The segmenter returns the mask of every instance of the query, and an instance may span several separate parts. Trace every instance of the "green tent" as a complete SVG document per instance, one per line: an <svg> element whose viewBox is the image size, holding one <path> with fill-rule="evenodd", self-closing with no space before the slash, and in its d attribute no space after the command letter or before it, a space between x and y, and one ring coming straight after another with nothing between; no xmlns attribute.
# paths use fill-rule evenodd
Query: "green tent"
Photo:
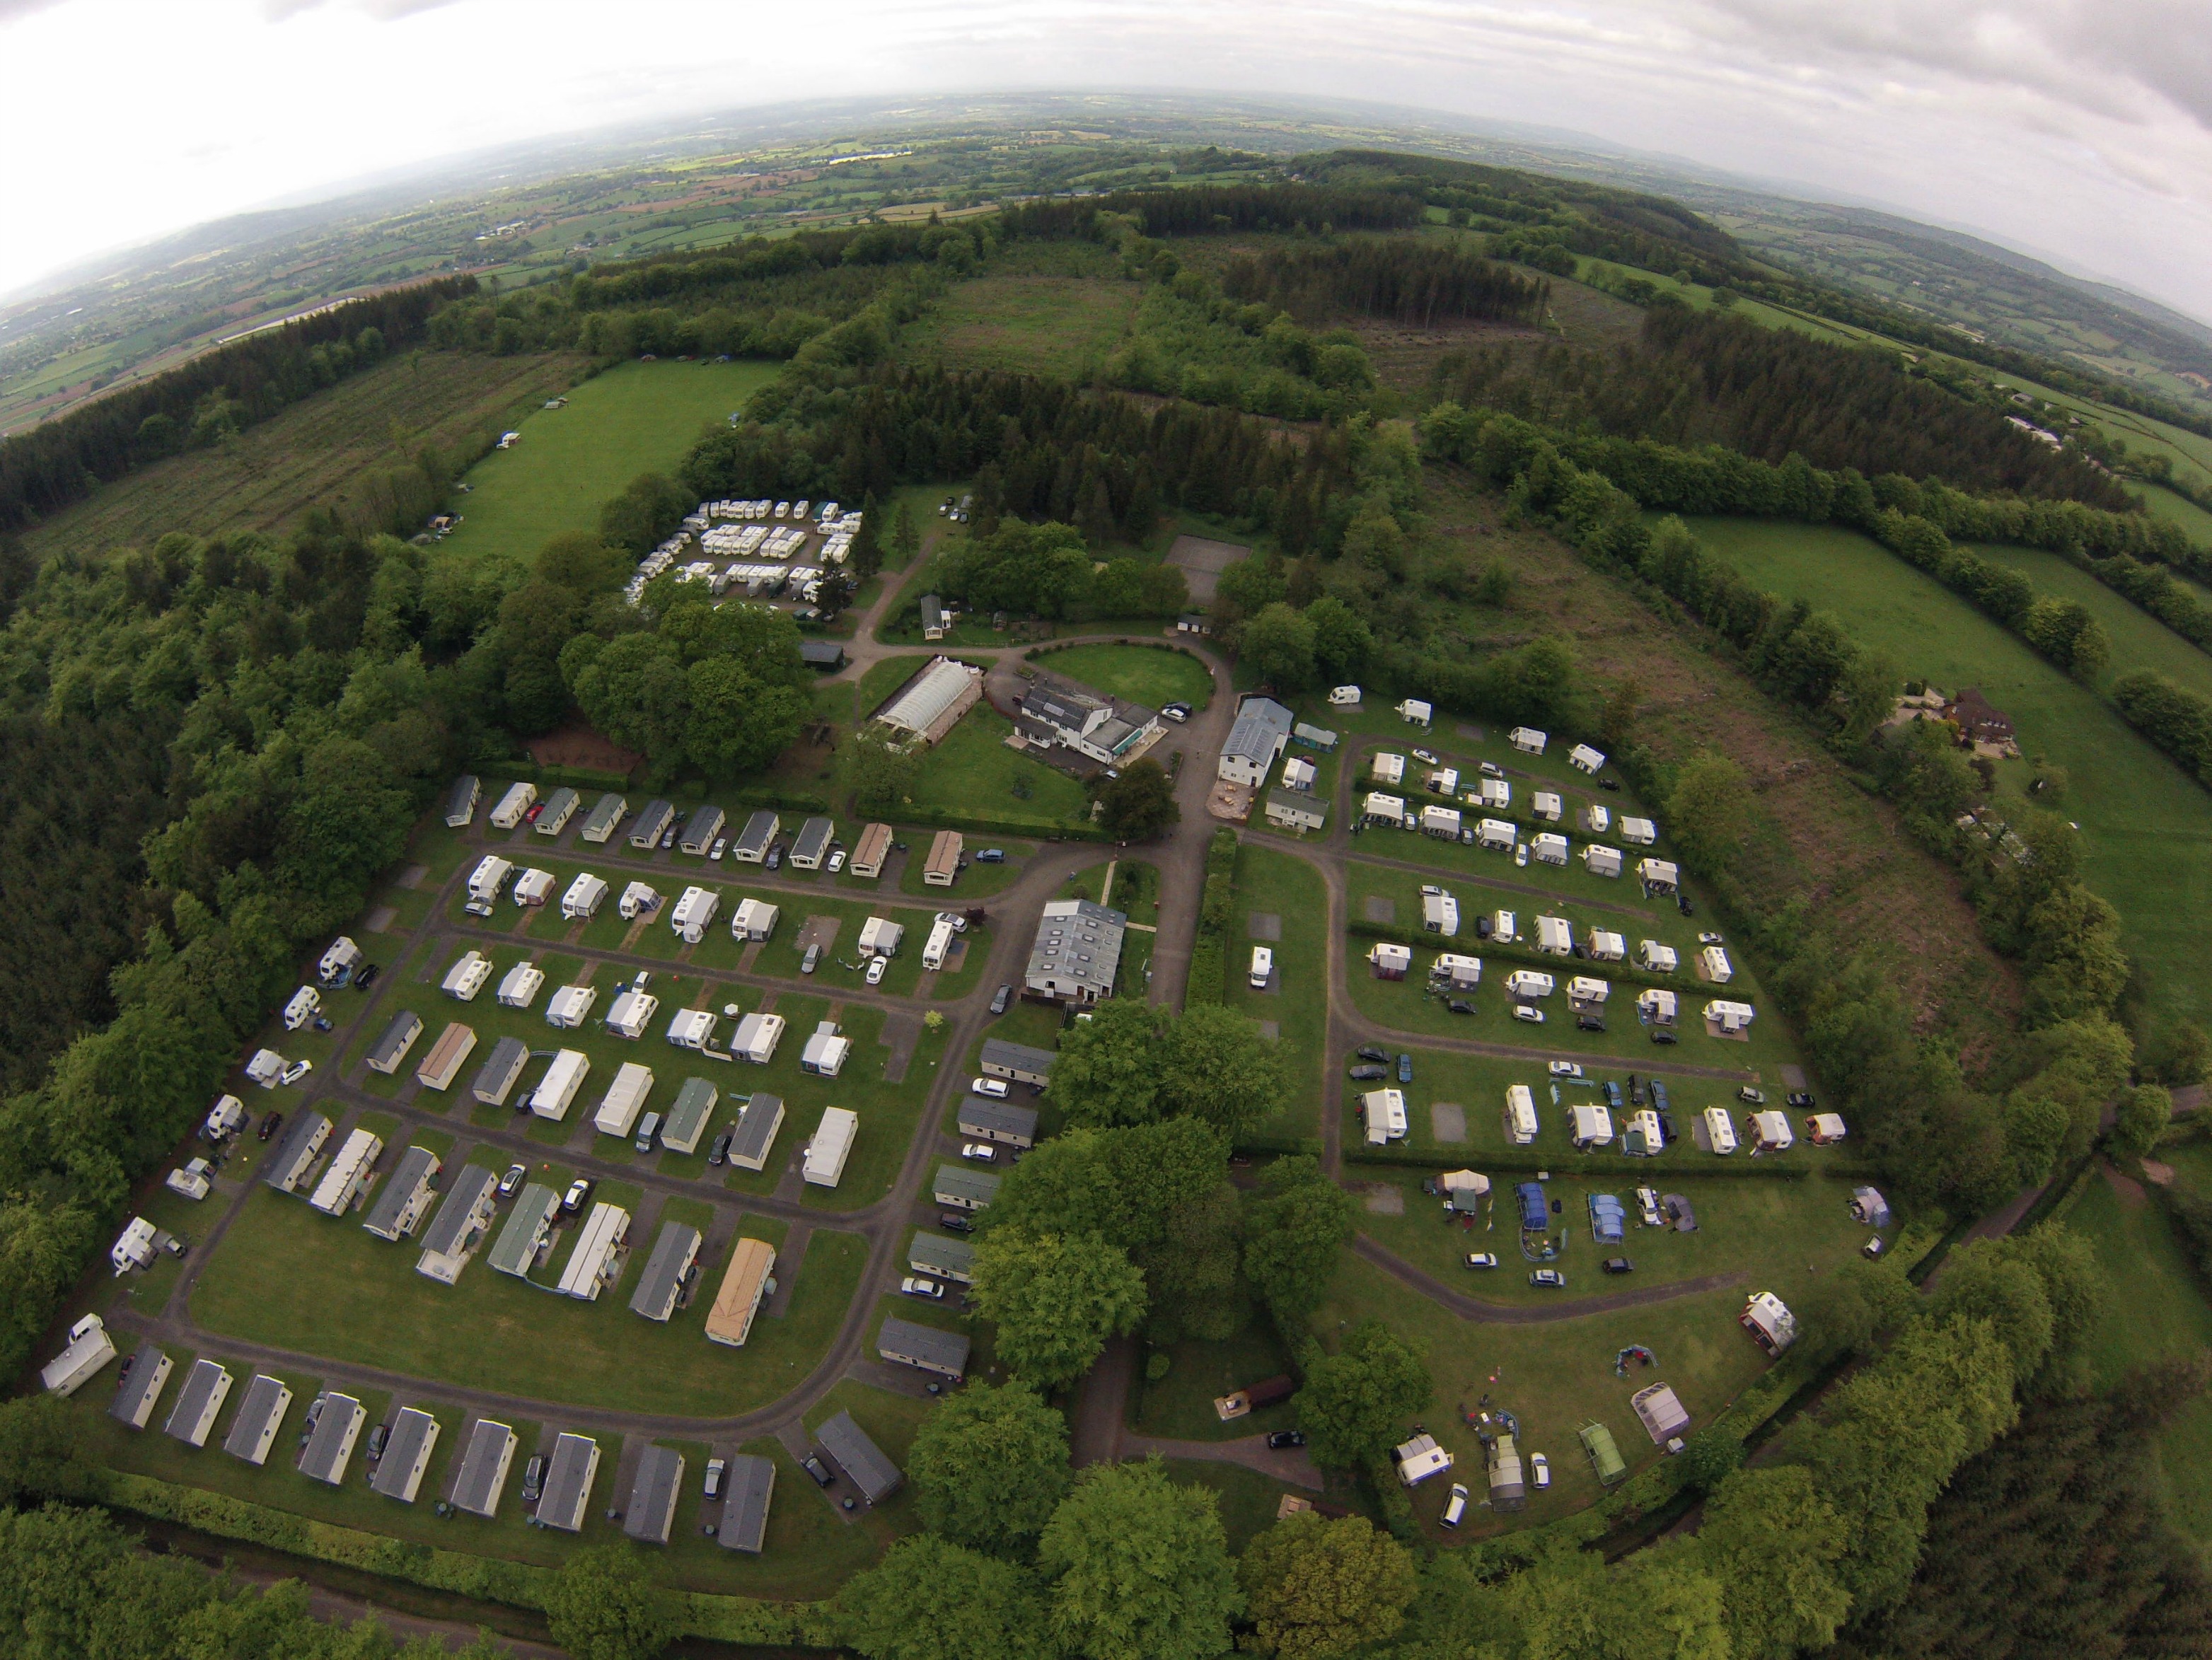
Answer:
<svg viewBox="0 0 2212 1660"><path fill-rule="evenodd" d="M1585 1451L1590 1459L1595 1473L1601 1486L1609 1488L1626 1479L1628 1474L1627 1467L1607 1426L1594 1420L1580 1427L1577 1433Z"/></svg>

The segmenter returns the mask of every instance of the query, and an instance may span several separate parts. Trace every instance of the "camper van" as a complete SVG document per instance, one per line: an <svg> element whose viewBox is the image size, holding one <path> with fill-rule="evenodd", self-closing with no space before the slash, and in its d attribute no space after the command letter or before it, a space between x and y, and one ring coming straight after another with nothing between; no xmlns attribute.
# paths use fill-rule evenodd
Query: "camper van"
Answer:
<svg viewBox="0 0 2212 1660"><path fill-rule="evenodd" d="M1273 965L1272 950L1265 946L1255 946L1252 951L1249 982L1253 989L1265 989L1272 976Z"/></svg>

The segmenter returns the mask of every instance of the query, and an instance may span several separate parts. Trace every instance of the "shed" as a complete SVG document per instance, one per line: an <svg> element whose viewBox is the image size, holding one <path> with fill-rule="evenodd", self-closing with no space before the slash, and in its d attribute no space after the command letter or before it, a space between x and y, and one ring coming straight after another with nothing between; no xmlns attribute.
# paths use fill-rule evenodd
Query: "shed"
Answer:
<svg viewBox="0 0 2212 1660"><path fill-rule="evenodd" d="M634 848L643 851L653 851L675 820L675 811L671 802L656 799L648 801L640 812L633 824L629 841Z"/></svg>
<svg viewBox="0 0 2212 1660"><path fill-rule="evenodd" d="M609 885L605 879L588 871L578 874L562 896L561 908L563 917L571 920L586 920L594 915L609 891Z"/></svg>
<svg viewBox="0 0 2212 1660"><path fill-rule="evenodd" d="M289 1193L298 1191L333 1128L330 1119L319 1113L303 1110L294 1116L261 1170L262 1179L277 1191Z"/></svg>
<svg viewBox="0 0 2212 1660"><path fill-rule="evenodd" d="M844 648L840 642L827 639L810 638L799 642L799 658L805 666L830 673L835 673L842 668L846 660Z"/></svg>
<svg viewBox="0 0 2212 1660"><path fill-rule="evenodd" d="M651 1320L665 1323L672 1317L686 1282L694 1268L703 1238L697 1229L673 1220L663 1222L629 1306L632 1311Z"/></svg>
<svg viewBox="0 0 2212 1660"><path fill-rule="evenodd" d="M1637 1391L1630 1404L1644 1424L1654 1444L1663 1446L1686 1433L1692 1422L1691 1416L1682 1406L1670 1385L1656 1383Z"/></svg>
<svg viewBox="0 0 2212 1660"><path fill-rule="evenodd" d="M759 1308L771 1291L776 1257L775 1249L765 1241L747 1237L738 1238L705 1323L705 1334L710 1341L732 1347L743 1347Z"/></svg>
<svg viewBox="0 0 2212 1660"><path fill-rule="evenodd" d="M715 1535L718 1543L727 1548L758 1554L763 1549L775 1479L775 1465L770 1458L739 1453L726 1460L724 1506Z"/></svg>
<svg viewBox="0 0 2212 1660"><path fill-rule="evenodd" d="M602 1291L618 1278L625 1260L630 1214L624 1207L603 1201L595 1202L577 1233L575 1242L562 1270L556 1289L562 1294L580 1300L596 1301Z"/></svg>
<svg viewBox="0 0 2212 1660"><path fill-rule="evenodd" d="M472 1028L458 1022L450 1022L440 1035L416 1073L417 1080L423 1087L441 1091L448 1089L476 1046L477 1038Z"/></svg>
<svg viewBox="0 0 2212 1660"><path fill-rule="evenodd" d="M384 1449L368 1483L372 1490L382 1496L410 1504L414 1502L442 1430L436 1418L418 1408L402 1408L392 1423Z"/></svg>
<svg viewBox="0 0 2212 1660"><path fill-rule="evenodd" d="M893 845L893 834L890 824L872 822L862 830L848 865L848 872L855 878L879 879L883 866Z"/></svg>
<svg viewBox="0 0 2212 1660"><path fill-rule="evenodd" d="M826 1107L814 1135L803 1150L802 1172L805 1183L834 1188L839 1183L857 1134L859 1122L857 1114L845 1108Z"/></svg>
<svg viewBox="0 0 2212 1660"><path fill-rule="evenodd" d="M489 822L494 828L511 831L522 823L531 806L536 804L538 794L535 785L526 781L511 783L492 812Z"/></svg>
<svg viewBox="0 0 2212 1660"><path fill-rule="evenodd" d="M1023 1149L1034 1146L1040 1114L1035 1109L970 1093L963 1096L957 1115L957 1129L963 1137Z"/></svg>
<svg viewBox="0 0 2212 1660"><path fill-rule="evenodd" d="M449 1498L454 1507L488 1519L495 1519L519 1439L510 1425L480 1418L472 1427Z"/></svg>
<svg viewBox="0 0 2212 1660"><path fill-rule="evenodd" d="M819 1426L815 1435L822 1446L869 1505L878 1504L902 1483L902 1474L853 1418L849 1411L841 1411Z"/></svg>
<svg viewBox="0 0 2212 1660"><path fill-rule="evenodd" d="M640 1457L623 1515L623 1530L630 1539L641 1542L665 1545L670 1538L687 1462L683 1454L669 1447L648 1444Z"/></svg>
<svg viewBox="0 0 2212 1660"><path fill-rule="evenodd" d="M685 1155L696 1152L710 1122L720 1096L717 1088L702 1078L686 1078L663 1122L659 1136L664 1147Z"/></svg>
<svg viewBox="0 0 2212 1660"><path fill-rule="evenodd" d="M470 1092L478 1103L489 1105L504 1105L530 1059L528 1047L519 1039L508 1036L499 1038L472 1081Z"/></svg>
<svg viewBox="0 0 2212 1660"><path fill-rule="evenodd" d="M483 1237L496 1207L496 1178L492 1170L470 1164L459 1169L448 1196L423 1233L417 1272L448 1285L455 1283L470 1255Z"/></svg>
<svg viewBox="0 0 2212 1660"><path fill-rule="evenodd" d="M721 834L726 822L726 815L721 808L708 802L696 808L686 820L678 837L678 848L686 854L704 855Z"/></svg>
<svg viewBox="0 0 2212 1660"><path fill-rule="evenodd" d="M651 1068L632 1061L620 1065L594 1116L594 1128L602 1134L626 1137L631 1134L655 1080Z"/></svg>
<svg viewBox="0 0 2212 1660"><path fill-rule="evenodd" d="M600 796L586 816L579 831L579 841L596 844L604 844L613 837L628 810L627 800L618 793L608 792Z"/></svg>
<svg viewBox="0 0 2212 1660"><path fill-rule="evenodd" d="M1508 741L1513 748L1523 753L1543 754L1548 741L1547 734L1542 731L1524 727L1516 727L1508 733Z"/></svg>
<svg viewBox="0 0 2212 1660"><path fill-rule="evenodd" d="M878 1357L886 1361L908 1365L957 1381L964 1376L972 1347L967 1335L890 1316L883 1320L878 1340Z"/></svg>
<svg viewBox="0 0 2212 1660"><path fill-rule="evenodd" d="M520 1192L489 1255L493 1269L526 1280L550 1232L551 1223L559 1208L560 1195L552 1187L527 1182Z"/></svg>
<svg viewBox="0 0 2212 1660"><path fill-rule="evenodd" d="M765 941L772 937L780 919L780 906L756 897L746 897L738 903L732 915L732 932L733 939L748 941Z"/></svg>
<svg viewBox="0 0 2212 1660"><path fill-rule="evenodd" d="M1361 1098L1360 1110L1364 1129L1364 1140L1368 1146L1382 1146L1392 1140L1404 1139L1409 1132L1408 1116L1402 1091L1387 1087L1365 1091Z"/></svg>
<svg viewBox="0 0 2212 1660"><path fill-rule="evenodd" d="M422 1020L411 1011L404 1009L396 1012L365 1058L365 1064L371 1069L387 1075L397 1073L422 1030Z"/></svg>
<svg viewBox="0 0 2212 1660"><path fill-rule="evenodd" d="M1751 1296L1738 1320L1771 1356L1778 1356L1793 1343L1797 1334L1794 1314L1771 1292L1760 1292Z"/></svg>
<svg viewBox="0 0 2212 1660"><path fill-rule="evenodd" d="M771 1062L787 1025L784 1017L777 1013L756 1012L741 1017L728 1044L731 1055L755 1064L766 1065ZM675 1027L672 1025L671 1042L679 1042ZM690 1047L703 1047L703 1038Z"/></svg>
<svg viewBox="0 0 2212 1660"><path fill-rule="evenodd" d="M363 1225L367 1231L394 1243L413 1233L434 1201L436 1178L444 1168L441 1157L427 1146L410 1146L403 1154L392 1175L387 1179L367 1213Z"/></svg>
<svg viewBox="0 0 2212 1660"><path fill-rule="evenodd" d="M326 1391L320 1398L320 1411L298 1463L301 1474L335 1487L341 1486L367 1415L361 1402L348 1395Z"/></svg>
<svg viewBox="0 0 2212 1660"><path fill-rule="evenodd" d="M731 847L731 856L739 862L762 863L779 835L781 828L780 816L772 811L763 809L750 813L744 828Z"/></svg>
<svg viewBox="0 0 2212 1660"><path fill-rule="evenodd" d="M981 1048L980 1063L982 1073L1041 1089L1048 1085L1056 1055L1054 1051L996 1038L986 1038Z"/></svg>
<svg viewBox="0 0 2212 1660"><path fill-rule="evenodd" d="M979 1211L987 1207L994 1199L1000 1185L999 1177L956 1164L944 1164L938 1165L932 1188L933 1197L939 1203L967 1211Z"/></svg>
<svg viewBox="0 0 2212 1660"><path fill-rule="evenodd" d="M481 780L474 775L461 775L450 786L445 800L442 817L447 827L456 829L466 828L471 824L482 795Z"/></svg>
<svg viewBox="0 0 2212 1660"><path fill-rule="evenodd" d="M546 797L543 809L533 824L538 835L549 837L557 836L578 812L580 805L580 794L574 788L563 786L556 787Z"/></svg>
<svg viewBox="0 0 2212 1660"><path fill-rule="evenodd" d="M201 1357L194 1362L164 1427L166 1433L197 1449L204 1447L215 1420L232 1387L232 1375L216 1360Z"/></svg>
<svg viewBox="0 0 2212 1660"><path fill-rule="evenodd" d="M563 1119L592 1067L588 1056L581 1051L564 1049L559 1049L530 1098L530 1110L536 1116L557 1122Z"/></svg>
<svg viewBox="0 0 2212 1660"><path fill-rule="evenodd" d="M283 1379L265 1374L254 1375L222 1446L225 1451L258 1468L264 1464L292 1402L293 1392Z"/></svg>
<svg viewBox="0 0 2212 1660"><path fill-rule="evenodd" d="M574 1029L580 1027L596 1001L598 994L597 988L587 984L574 984L562 987L550 997L545 1014L546 1024L558 1029Z"/></svg>
<svg viewBox="0 0 2212 1660"><path fill-rule="evenodd" d="M793 841L788 857L788 863L795 869L817 870L827 857L835 832L834 822L829 817L815 816L805 820Z"/></svg>
<svg viewBox="0 0 2212 1660"><path fill-rule="evenodd" d="M964 1284L972 1283L975 1248L971 1241L936 1233L917 1231L908 1246L908 1264L913 1271Z"/></svg>
<svg viewBox="0 0 2212 1660"><path fill-rule="evenodd" d="M557 1436L535 1516L537 1524L573 1533L579 1532L583 1525L601 1456L599 1444L593 1438L565 1432Z"/></svg>
<svg viewBox="0 0 2212 1660"><path fill-rule="evenodd" d="M765 1092L756 1092L746 1098L738 1111L727 1153L728 1162L736 1168L757 1171L763 1170L785 1116L785 1105L781 1097Z"/></svg>

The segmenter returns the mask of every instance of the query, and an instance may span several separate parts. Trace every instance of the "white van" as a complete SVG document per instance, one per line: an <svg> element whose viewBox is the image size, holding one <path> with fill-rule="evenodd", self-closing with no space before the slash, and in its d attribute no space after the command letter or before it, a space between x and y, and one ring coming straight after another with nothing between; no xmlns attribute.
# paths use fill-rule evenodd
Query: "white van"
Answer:
<svg viewBox="0 0 2212 1660"><path fill-rule="evenodd" d="M1273 957L1271 949L1264 945L1253 947L1249 980L1253 989L1266 989L1273 973Z"/></svg>

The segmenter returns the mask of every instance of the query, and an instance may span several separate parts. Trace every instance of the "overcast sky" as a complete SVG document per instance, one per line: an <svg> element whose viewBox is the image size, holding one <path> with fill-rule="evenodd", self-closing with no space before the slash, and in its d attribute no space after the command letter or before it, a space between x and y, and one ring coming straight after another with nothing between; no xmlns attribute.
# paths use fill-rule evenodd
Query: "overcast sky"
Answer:
<svg viewBox="0 0 2212 1660"><path fill-rule="evenodd" d="M460 150L652 117L824 96L1101 87L1338 96L1564 128L1976 228L2129 283L2212 320L2212 0L0 0L1 293L89 254L237 210Z"/></svg>

